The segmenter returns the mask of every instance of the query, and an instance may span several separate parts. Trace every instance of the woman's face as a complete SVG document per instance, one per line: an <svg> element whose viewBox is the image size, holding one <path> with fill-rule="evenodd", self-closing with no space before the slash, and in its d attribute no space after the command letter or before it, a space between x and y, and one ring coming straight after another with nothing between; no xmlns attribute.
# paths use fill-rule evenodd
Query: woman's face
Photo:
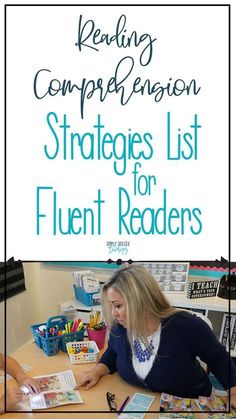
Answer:
<svg viewBox="0 0 236 419"><path fill-rule="evenodd" d="M121 294L116 291L111 287L107 289L107 297L111 305L112 317L118 321L118 323L126 327L127 323L127 315L126 304L124 299L121 295Z"/></svg>

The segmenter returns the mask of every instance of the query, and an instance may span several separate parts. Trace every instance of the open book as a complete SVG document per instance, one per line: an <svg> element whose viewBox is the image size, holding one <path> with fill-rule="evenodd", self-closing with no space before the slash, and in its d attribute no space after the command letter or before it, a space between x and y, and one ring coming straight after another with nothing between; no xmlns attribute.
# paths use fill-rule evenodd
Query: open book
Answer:
<svg viewBox="0 0 236 419"><path fill-rule="evenodd" d="M194 419L194 413L191 412L197 409L196 408L195 399L186 398L182 398L165 393L161 393L160 404L160 411L159 418L162 419Z"/></svg>
<svg viewBox="0 0 236 419"><path fill-rule="evenodd" d="M232 408L230 413L227 413L227 405L228 399L224 397L217 396L213 394L209 397L199 397L196 402L201 411L206 412L207 412L207 418L210 419L235 419L236 417L236 410Z"/></svg>
<svg viewBox="0 0 236 419"><path fill-rule="evenodd" d="M41 393L35 395L29 394L29 398L30 406L32 410L39 409L45 409L59 406L69 404L84 403L78 390L73 390L76 385L75 379L72 370L68 370L61 372L57 373L48 375L33 377L39 382L41 389Z"/></svg>

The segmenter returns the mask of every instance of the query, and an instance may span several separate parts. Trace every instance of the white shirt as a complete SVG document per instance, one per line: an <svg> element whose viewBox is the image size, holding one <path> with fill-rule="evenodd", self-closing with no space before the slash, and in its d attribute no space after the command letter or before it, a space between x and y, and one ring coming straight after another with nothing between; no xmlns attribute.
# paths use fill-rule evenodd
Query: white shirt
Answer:
<svg viewBox="0 0 236 419"><path fill-rule="evenodd" d="M160 326L159 329L152 335L148 337L148 341L149 343L152 339L153 348L154 346L153 352L150 357L150 359L143 362L139 362L135 355L134 350L132 350L132 359L133 367L136 373L140 378L145 379L151 369L158 350L160 342L161 328ZM139 340L142 350L146 349L145 345ZM133 337L133 342L134 340L137 337Z"/></svg>

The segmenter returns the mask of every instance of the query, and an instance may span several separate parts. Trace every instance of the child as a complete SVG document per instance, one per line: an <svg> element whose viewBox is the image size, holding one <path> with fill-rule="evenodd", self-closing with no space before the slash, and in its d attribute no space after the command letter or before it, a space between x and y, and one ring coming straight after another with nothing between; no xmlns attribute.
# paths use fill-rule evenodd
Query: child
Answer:
<svg viewBox="0 0 236 419"><path fill-rule="evenodd" d="M0 369L6 369L6 372L14 378L20 386L25 386L29 391L31 393L37 393L40 391L40 387L36 380L26 375L18 362L10 356L6 356L6 366L4 357L2 353L0 353ZM21 391L20 387L15 388L11 388L7 390L6 397L6 410L12 410L17 403L21 402L23 395L22 391ZM0 414L4 413L4 394L0 399Z"/></svg>

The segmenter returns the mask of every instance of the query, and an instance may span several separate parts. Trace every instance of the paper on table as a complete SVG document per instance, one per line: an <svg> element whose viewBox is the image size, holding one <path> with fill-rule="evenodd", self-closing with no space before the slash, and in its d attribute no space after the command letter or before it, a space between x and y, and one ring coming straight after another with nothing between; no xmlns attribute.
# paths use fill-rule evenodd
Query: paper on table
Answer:
<svg viewBox="0 0 236 419"><path fill-rule="evenodd" d="M84 403L78 390L73 390L76 384L76 382L72 370L67 370L67 371L41 376L33 377L39 382L41 389L41 393L34 395L29 394L30 405L32 409L46 409L51 407L62 406L60 405L79 403Z"/></svg>
<svg viewBox="0 0 236 419"><path fill-rule="evenodd" d="M140 393L135 393L129 402L126 406L123 412L119 416L120 419L142 419L145 415L154 399L154 396L152 396ZM128 412L133 412L131 413L126 413ZM143 413L138 413L138 412L142 412Z"/></svg>

